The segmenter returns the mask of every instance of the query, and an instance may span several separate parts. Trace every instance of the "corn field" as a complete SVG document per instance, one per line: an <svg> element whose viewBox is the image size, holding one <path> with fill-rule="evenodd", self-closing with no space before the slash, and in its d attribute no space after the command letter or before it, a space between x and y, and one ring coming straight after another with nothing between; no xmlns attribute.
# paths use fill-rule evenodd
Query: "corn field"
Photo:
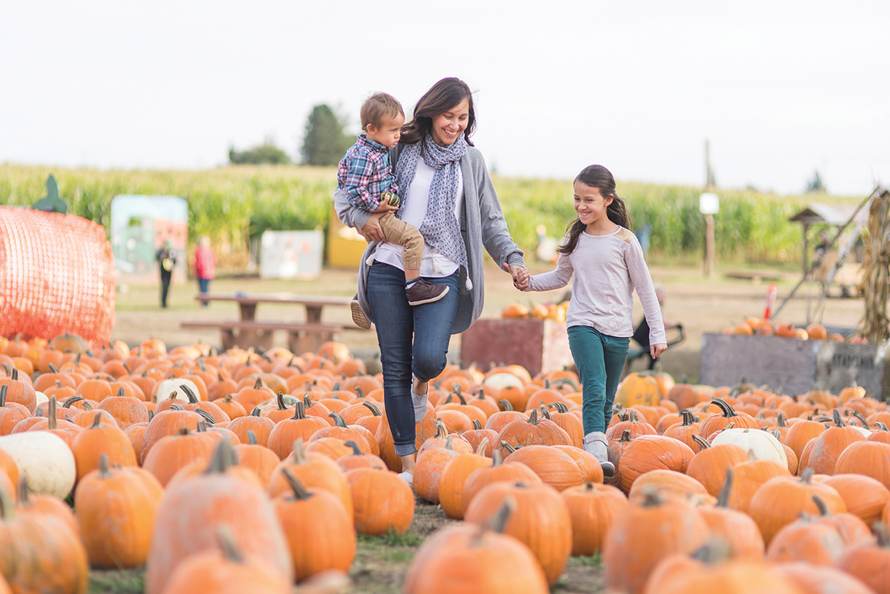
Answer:
<svg viewBox="0 0 890 594"><path fill-rule="evenodd" d="M49 167L0 164L0 204L29 206L44 195L47 176L52 173L58 181L60 196L69 203L69 212L109 226L111 199L121 194L172 195L184 197L189 203L188 233L191 242L206 234L216 244L248 247L249 240L266 230L327 229L336 177L335 169L285 166L241 166L195 171L69 169ZM782 196L751 191L718 190L721 211L715 216L717 257L722 261L780 264L800 261L801 227L787 220L811 201L837 203L859 201L860 197L842 198L827 196ZM703 253L704 221L698 209L700 188L636 183L618 183L619 194L625 198L635 229L648 222L652 226L650 259L696 259ZM574 218L571 180L509 178L495 175L493 180L515 241L529 253L535 248L537 236L536 227L543 223L549 236L561 237L568 223Z"/></svg>

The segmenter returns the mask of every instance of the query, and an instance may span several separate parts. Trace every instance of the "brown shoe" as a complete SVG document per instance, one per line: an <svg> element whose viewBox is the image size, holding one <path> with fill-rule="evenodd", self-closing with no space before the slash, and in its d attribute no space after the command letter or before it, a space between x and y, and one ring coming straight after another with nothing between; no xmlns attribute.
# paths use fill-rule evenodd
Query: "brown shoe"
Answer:
<svg viewBox="0 0 890 594"><path fill-rule="evenodd" d="M448 292L450 288L446 285L433 285L419 277L412 287L406 290L409 305L414 306L435 302L443 298Z"/></svg>
<svg viewBox="0 0 890 594"><path fill-rule="evenodd" d="M358 301L357 298L351 301L350 306L353 322L359 327L366 330L371 328L371 324L364 314Z"/></svg>

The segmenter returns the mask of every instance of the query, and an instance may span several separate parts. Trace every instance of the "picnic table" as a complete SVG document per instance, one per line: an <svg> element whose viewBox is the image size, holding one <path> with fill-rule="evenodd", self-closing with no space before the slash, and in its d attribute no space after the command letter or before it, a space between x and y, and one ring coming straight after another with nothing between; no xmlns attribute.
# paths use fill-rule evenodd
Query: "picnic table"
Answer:
<svg viewBox="0 0 890 594"><path fill-rule="evenodd" d="M322 311L328 307L348 307L352 299L344 297L298 295L285 293L263 294L225 293L199 293L194 296L197 301L233 302L238 304L240 317L236 320L211 321L205 320L184 321L179 324L183 328L219 328L222 349L237 348L271 349L274 332L280 330L288 333L288 347L293 353L314 352L326 341L334 340L346 329L361 329L322 322ZM287 305L297 305L305 307L305 321L275 320L257 319L257 308L260 303Z"/></svg>

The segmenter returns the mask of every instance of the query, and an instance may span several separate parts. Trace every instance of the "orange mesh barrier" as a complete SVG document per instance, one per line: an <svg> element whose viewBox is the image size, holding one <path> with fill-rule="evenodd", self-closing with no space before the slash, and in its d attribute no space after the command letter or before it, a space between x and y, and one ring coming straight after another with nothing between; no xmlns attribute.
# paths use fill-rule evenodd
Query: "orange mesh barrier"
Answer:
<svg viewBox="0 0 890 594"><path fill-rule="evenodd" d="M22 208L0 207L0 336L12 337L20 333L24 339L39 337L50 339L67 331L92 341L108 342L114 325L115 276L112 249L102 226L77 216L43 212Z"/></svg>

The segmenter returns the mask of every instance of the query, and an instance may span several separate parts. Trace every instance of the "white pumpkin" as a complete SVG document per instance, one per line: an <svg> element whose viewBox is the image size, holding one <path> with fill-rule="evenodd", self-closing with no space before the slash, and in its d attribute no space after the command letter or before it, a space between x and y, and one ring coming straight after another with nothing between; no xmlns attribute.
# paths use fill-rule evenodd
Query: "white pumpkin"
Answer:
<svg viewBox="0 0 890 594"><path fill-rule="evenodd" d="M502 372L493 374L485 379L483 383L499 390L509 386L515 387L522 389L524 386L521 380L515 375L510 373Z"/></svg>
<svg viewBox="0 0 890 594"><path fill-rule="evenodd" d="M175 391L177 400L188 401L188 397L180 386L185 385L192 391L200 401L201 395L196 385L190 380L182 378L171 378L160 382L157 386L156 391L156 397L154 401L159 403L170 398Z"/></svg>
<svg viewBox="0 0 890 594"><path fill-rule="evenodd" d="M65 499L74 487L76 476L76 464L72 451L62 438L47 431L29 431L0 437L0 448L10 454L15 461L21 474L27 477L29 490L36 494L50 494Z"/></svg>
<svg viewBox="0 0 890 594"><path fill-rule="evenodd" d="M713 439L712 445L727 444L733 444L742 447L755 460L762 460L766 459L778 461L783 467L787 467L788 462L783 446L772 434L762 430L743 428L733 428L724 430Z"/></svg>
<svg viewBox="0 0 890 594"><path fill-rule="evenodd" d="M36 398L36 406L39 406L44 403L47 403L49 399L48 398L43 392L37 391L35 392Z"/></svg>

